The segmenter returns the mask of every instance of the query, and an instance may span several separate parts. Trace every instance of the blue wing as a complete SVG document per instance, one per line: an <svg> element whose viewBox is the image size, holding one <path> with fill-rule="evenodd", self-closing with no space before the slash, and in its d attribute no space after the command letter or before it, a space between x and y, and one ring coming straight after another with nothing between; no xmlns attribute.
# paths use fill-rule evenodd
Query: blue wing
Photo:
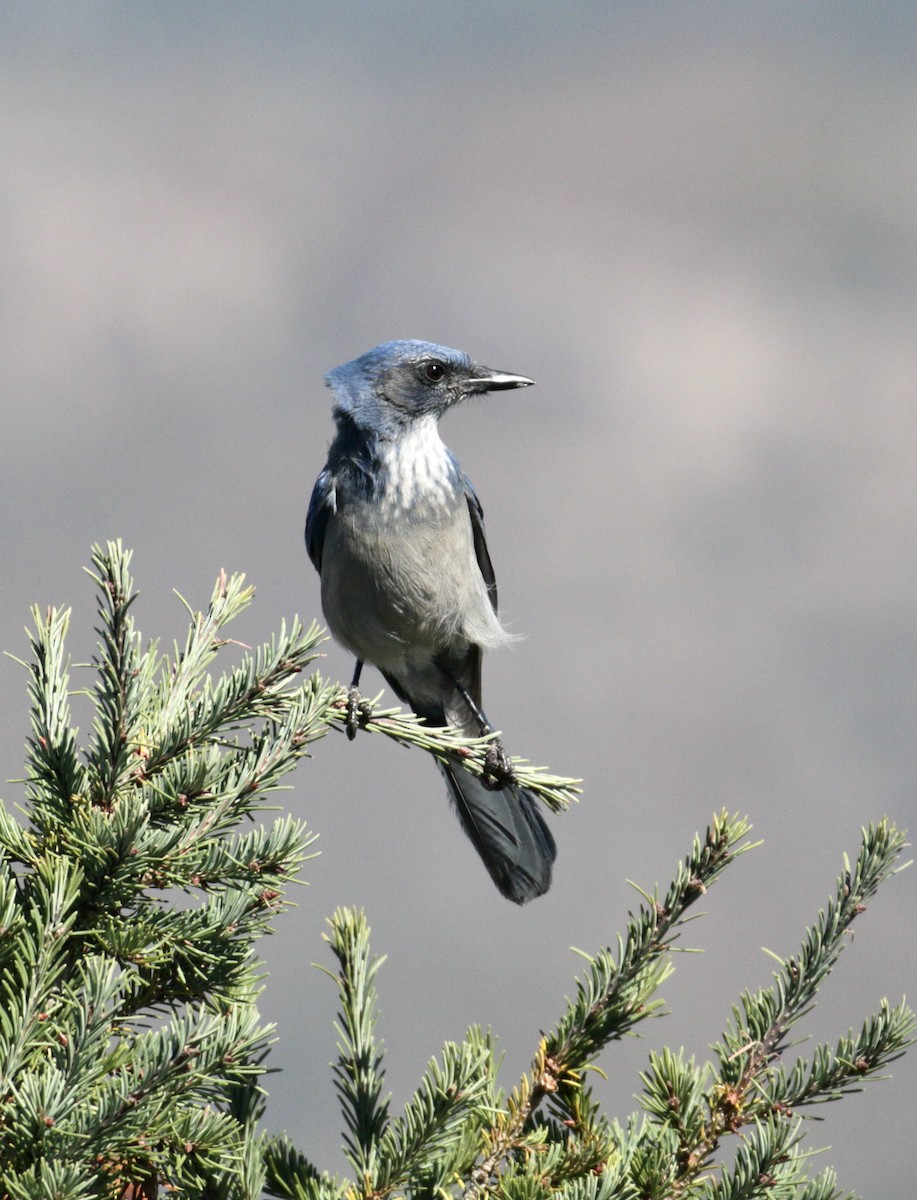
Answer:
<svg viewBox="0 0 917 1200"><path fill-rule="evenodd" d="M497 588L494 570L488 551L484 528L484 516L481 504L470 480L464 476L464 491L472 527L474 549L478 565L487 588L489 597L494 611L498 612L498 603Z"/></svg>
<svg viewBox="0 0 917 1200"><path fill-rule="evenodd" d="M326 469L318 476L311 498L307 515L305 531L305 541L308 554L317 571L321 574L322 554L325 535L329 515L335 510L335 491L330 471Z"/></svg>

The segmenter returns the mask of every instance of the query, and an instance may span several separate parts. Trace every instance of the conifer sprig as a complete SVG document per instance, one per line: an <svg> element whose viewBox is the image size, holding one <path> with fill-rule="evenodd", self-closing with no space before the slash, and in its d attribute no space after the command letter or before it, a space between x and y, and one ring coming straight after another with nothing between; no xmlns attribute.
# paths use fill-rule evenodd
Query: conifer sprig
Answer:
<svg viewBox="0 0 917 1200"><path fill-rule="evenodd" d="M377 1015L376 975L384 959L369 956L369 928L362 912L339 908L330 919L331 933L326 936L339 963L338 983L340 1000L338 1059L333 1071L346 1127L345 1144L348 1157L358 1176L370 1178L374 1173L377 1144L388 1123L388 1097L382 1097L384 1082L382 1067L383 1052L375 1039L374 1031Z"/></svg>
<svg viewBox="0 0 917 1200"><path fill-rule="evenodd" d="M560 1086L573 1063L576 1071L593 1059L611 1041L619 1038L660 1009L662 1001L653 997L673 969L669 955L690 907L710 888L733 861L752 846L745 839L750 827L745 819L724 812L714 817L703 838L695 837L690 855L678 865L675 878L664 896L642 893L645 901L628 921L625 935L618 938L616 955L609 948L587 958L589 969L586 979L577 983L576 996L555 1030L546 1040L545 1053Z"/></svg>
<svg viewBox="0 0 917 1200"><path fill-rule="evenodd" d="M410 1185L443 1186L451 1172L450 1143L463 1132L461 1126L476 1117L484 1106L494 1107L490 1076L493 1063L493 1048L489 1038L472 1028L463 1044L446 1043L440 1063L432 1059L418 1089L400 1117L389 1116L389 1097L384 1095L383 1051L374 1034L377 1017L376 975L385 959L372 956L369 945L369 928L362 910L338 909L331 919L327 939L340 966L336 977L340 998L338 1061L332 1067L345 1121L344 1150L356 1173L355 1192L369 1200L377 1199Z"/></svg>
<svg viewBox="0 0 917 1200"><path fill-rule="evenodd" d="M430 726L411 712L395 708L377 709L378 697L368 703L368 714L361 717L359 727L373 733L379 733L403 745L423 749L441 761L455 765L456 761L467 770L479 777L488 773L487 750L500 735L499 731L473 738L456 728ZM533 792L554 812L564 812L579 797L581 780L552 774L545 767L535 766L524 758L512 756L510 762L519 785ZM331 723L338 731L345 728L350 690L339 685L332 701Z"/></svg>

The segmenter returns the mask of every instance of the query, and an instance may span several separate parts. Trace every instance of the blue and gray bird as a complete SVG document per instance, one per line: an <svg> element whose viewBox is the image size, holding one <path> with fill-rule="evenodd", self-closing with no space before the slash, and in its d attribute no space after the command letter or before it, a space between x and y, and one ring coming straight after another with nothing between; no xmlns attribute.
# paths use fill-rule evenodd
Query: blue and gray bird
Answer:
<svg viewBox="0 0 917 1200"><path fill-rule="evenodd" d="M310 501L306 527L306 549L321 578L322 607L332 634L357 660L351 693L354 697L364 661L377 667L397 695L431 726L453 725L474 738L491 731L480 702L482 653L511 640L498 619L495 577L485 539L482 509L473 487L438 432L438 419L461 400L491 391L529 386L533 380L479 366L460 351L413 339L386 343L327 373L337 431ZM531 793L517 785L501 747L496 747L497 769L486 785L459 765L440 765L461 823L502 894L520 905L547 891L557 848Z"/></svg>

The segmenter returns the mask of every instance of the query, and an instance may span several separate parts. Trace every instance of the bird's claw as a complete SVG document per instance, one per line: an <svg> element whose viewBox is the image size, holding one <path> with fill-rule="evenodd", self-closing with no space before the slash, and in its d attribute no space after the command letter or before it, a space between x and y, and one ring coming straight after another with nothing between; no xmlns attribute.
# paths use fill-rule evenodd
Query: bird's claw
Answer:
<svg viewBox="0 0 917 1200"><path fill-rule="evenodd" d="M372 702L362 697L357 687L353 686L348 689L345 719L345 731L348 739L353 741L359 728L365 728L372 715L373 709Z"/></svg>
<svg viewBox="0 0 917 1200"><path fill-rule="evenodd" d="M506 751L499 739L495 739L489 744L485 755L481 780L484 787L489 790L501 790L508 786L514 786L517 782L516 772Z"/></svg>

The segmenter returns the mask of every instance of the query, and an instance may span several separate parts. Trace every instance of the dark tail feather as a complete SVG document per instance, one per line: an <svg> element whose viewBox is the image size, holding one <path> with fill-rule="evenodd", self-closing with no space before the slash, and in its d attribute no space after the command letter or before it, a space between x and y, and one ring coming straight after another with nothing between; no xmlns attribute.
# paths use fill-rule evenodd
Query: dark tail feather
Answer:
<svg viewBox="0 0 917 1200"><path fill-rule="evenodd" d="M477 778L461 768L438 764L445 778L462 826L474 845L496 886L504 896L520 905L546 892L551 884L551 868L556 856L556 847L553 837L538 811L535 798L524 789L507 786L500 790L488 790Z"/></svg>
<svg viewBox="0 0 917 1200"><path fill-rule="evenodd" d="M556 843L539 812L536 799L523 788L507 786L499 790L489 790L473 775L460 767L437 761L463 828L475 847L496 886L504 896L520 905L545 893L550 886L553 861L556 857ZM439 684L447 683L442 703L420 703L413 699L401 681L384 671L384 676L397 695L431 726L451 725L464 729L470 738L479 736L478 714L470 712L454 682L460 677L480 709L480 649L472 645L463 663L434 667L440 674ZM425 679L426 689L430 691L430 679Z"/></svg>

